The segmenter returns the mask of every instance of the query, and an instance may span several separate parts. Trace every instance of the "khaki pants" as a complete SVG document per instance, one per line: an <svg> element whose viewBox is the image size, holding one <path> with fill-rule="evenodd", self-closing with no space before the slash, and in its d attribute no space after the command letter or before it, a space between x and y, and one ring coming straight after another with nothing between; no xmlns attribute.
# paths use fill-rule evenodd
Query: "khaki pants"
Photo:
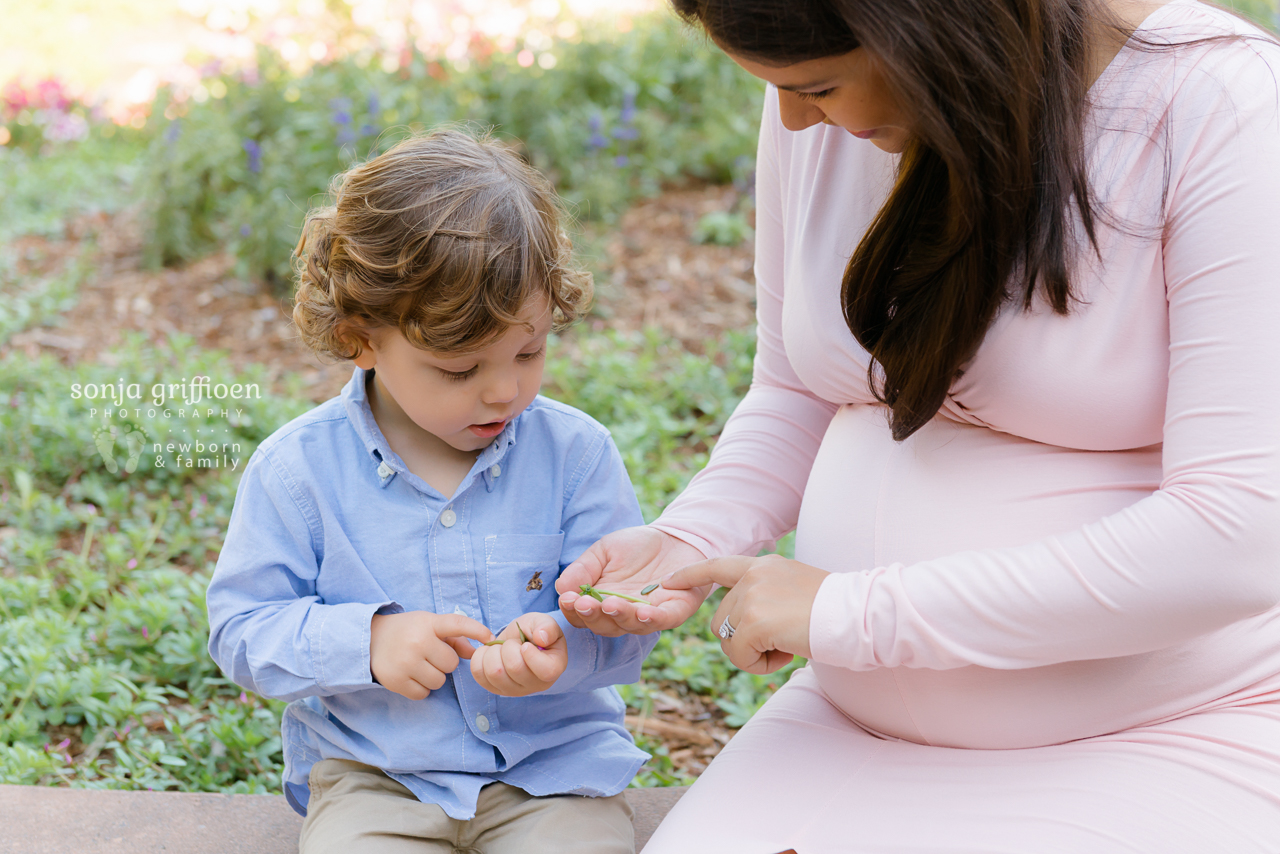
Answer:
<svg viewBox="0 0 1280 854"><path fill-rule="evenodd" d="M450 818L438 805L421 803L407 788L374 767L347 760L329 759L316 763L309 776L310 800L300 839L300 854L559 854L635 854L631 807L622 794L604 799L571 795L534 797L520 789L501 783L490 783L480 790L475 819L463 821Z"/></svg>

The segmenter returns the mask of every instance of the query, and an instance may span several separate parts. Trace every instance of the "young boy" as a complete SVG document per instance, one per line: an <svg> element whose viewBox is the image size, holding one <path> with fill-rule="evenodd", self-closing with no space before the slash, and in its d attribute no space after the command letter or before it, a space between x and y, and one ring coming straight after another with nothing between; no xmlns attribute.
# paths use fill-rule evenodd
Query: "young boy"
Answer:
<svg viewBox="0 0 1280 854"><path fill-rule="evenodd" d="M304 340L319 353L351 359L357 365L342 394L284 426L262 443L245 468L225 542L208 593L212 656L233 681L260 694L290 700L282 721L285 797L305 818L300 844L303 854L326 852L634 852L630 809L621 793L646 758L623 727L624 705L611 685L634 681L657 636L605 638L570 626L558 609L554 582L563 568L605 533L642 522L626 472L607 431L582 412L539 396L548 332L578 319L590 297L590 279L572 267L554 196L547 182L501 146L453 130L411 139L335 180L335 206L312 212L298 247L298 284L294 316Z"/></svg>

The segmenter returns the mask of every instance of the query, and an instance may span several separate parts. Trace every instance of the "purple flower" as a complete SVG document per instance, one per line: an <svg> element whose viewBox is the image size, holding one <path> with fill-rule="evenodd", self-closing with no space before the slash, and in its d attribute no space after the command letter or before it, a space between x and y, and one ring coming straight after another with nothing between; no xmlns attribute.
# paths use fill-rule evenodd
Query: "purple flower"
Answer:
<svg viewBox="0 0 1280 854"><path fill-rule="evenodd" d="M242 144L243 148L247 155L248 160L247 167L249 171L256 174L261 172L262 164L262 150L260 145L253 139L245 139Z"/></svg>
<svg viewBox="0 0 1280 854"><path fill-rule="evenodd" d="M639 138L639 132L633 127L621 126L614 129L613 135L616 139L623 140L633 140Z"/></svg>
<svg viewBox="0 0 1280 854"><path fill-rule="evenodd" d="M165 142L172 145L179 139L181 132L181 126L179 120L173 120L170 123L164 135Z"/></svg>
<svg viewBox="0 0 1280 854"><path fill-rule="evenodd" d="M356 139L356 133L348 127L343 127L336 136L336 141L339 146L345 145L354 142Z"/></svg>
<svg viewBox="0 0 1280 854"><path fill-rule="evenodd" d="M626 167L629 163L629 158L625 155L619 155L614 159L614 163L616 167L621 168Z"/></svg>
<svg viewBox="0 0 1280 854"><path fill-rule="evenodd" d="M378 92L374 91L369 93L368 100L367 111L372 116L376 116L380 109L380 100Z"/></svg>
<svg viewBox="0 0 1280 854"><path fill-rule="evenodd" d="M598 113L591 116L588 123L589 129L593 132L599 132L602 127L602 118Z"/></svg>
<svg viewBox="0 0 1280 854"><path fill-rule="evenodd" d="M587 143L592 147L602 149L609 145L608 139L602 134L597 132L592 134Z"/></svg>
<svg viewBox="0 0 1280 854"><path fill-rule="evenodd" d="M239 233L241 237L248 238L252 233L251 225L245 224L240 226ZM192 514L193 519L197 509L193 507L191 512Z"/></svg>
<svg viewBox="0 0 1280 854"><path fill-rule="evenodd" d="M366 123L360 128L360 136L371 136L376 134L377 130L373 125Z"/></svg>
<svg viewBox="0 0 1280 854"><path fill-rule="evenodd" d="M336 125L343 126L351 124L352 120L351 114L352 104L351 100L347 98L334 98L328 103L332 111L331 122Z"/></svg>
<svg viewBox="0 0 1280 854"><path fill-rule="evenodd" d="M635 94L630 91L624 93L623 106L620 115L620 119L624 124L628 124L632 122L636 114L635 103Z"/></svg>

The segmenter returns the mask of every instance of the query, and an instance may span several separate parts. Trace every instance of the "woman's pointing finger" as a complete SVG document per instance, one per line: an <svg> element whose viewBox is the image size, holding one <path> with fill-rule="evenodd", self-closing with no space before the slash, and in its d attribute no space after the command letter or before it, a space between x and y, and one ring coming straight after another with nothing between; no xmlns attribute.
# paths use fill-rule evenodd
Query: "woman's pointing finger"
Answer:
<svg viewBox="0 0 1280 854"><path fill-rule="evenodd" d="M734 587L750 568L755 559L747 556L732 556L711 559L692 564L665 577L662 582L662 586L669 589L685 589L704 586L713 583L726 587Z"/></svg>

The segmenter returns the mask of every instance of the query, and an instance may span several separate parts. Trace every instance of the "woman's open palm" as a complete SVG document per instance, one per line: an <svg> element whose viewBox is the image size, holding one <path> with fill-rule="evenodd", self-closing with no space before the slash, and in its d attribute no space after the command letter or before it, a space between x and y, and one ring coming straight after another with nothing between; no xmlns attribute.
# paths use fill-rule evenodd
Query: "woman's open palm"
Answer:
<svg viewBox="0 0 1280 854"><path fill-rule="evenodd" d="M561 608L572 625L589 629L602 636L617 636L625 633L644 634L676 627L693 615L709 592L709 586L670 591L660 586L644 596L651 604L636 603L607 594L611 592L640 597L644 589L668 574L691 564L705 560L705 556L693 546L649 526L639 526L616 531L599 540L564 570L556 583ZM581 585L593 585L604 593L603 602L580 593Z"/></svg>

